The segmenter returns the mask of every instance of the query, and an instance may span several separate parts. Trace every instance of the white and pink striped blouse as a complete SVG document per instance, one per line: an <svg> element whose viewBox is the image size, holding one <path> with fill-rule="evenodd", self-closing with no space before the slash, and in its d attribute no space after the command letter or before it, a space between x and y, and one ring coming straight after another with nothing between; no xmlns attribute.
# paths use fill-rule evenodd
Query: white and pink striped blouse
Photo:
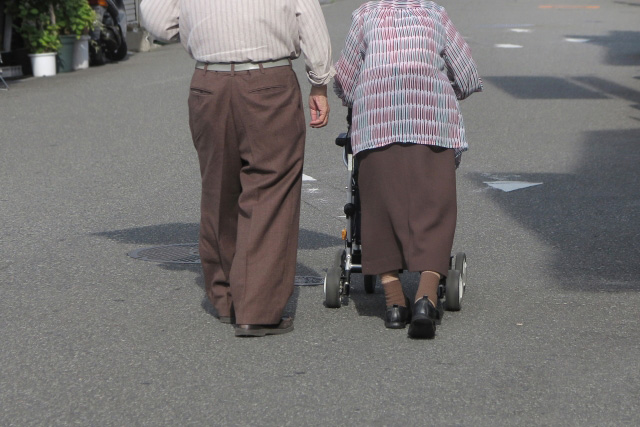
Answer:
<svg viewBox="0 0 640 427"><path fill-rule="evenodd" d="M352 14L352 23L341 55L335 66L336 71L334 89L345 105L352 108L351 142L354 155L363 150L377 148L396 142L434 145L455 149L457 157L468 148L458 101L482 89L482 83L468 45L452 24L444 8L430 1L416 0L381 0L364 3Z"/></svg>

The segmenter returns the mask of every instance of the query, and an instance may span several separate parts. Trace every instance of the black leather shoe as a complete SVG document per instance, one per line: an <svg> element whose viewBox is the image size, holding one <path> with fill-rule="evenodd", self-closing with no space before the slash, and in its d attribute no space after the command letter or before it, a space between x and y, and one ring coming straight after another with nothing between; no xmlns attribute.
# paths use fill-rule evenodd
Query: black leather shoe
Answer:
<svg viewBox="0 0 640 427"><path fill-rule="evenodd" d="M386 307L385 322L385 327L392 329L401 329L405 328L407 323L411 320L411 311L409 301L407 298L406 302L406 306L401 306L395 305Z"/></svg>
<svg viewBox="0 0 640 427"><path fill-rule="evenodd" d="M437 310L428 298L425 296L415 302L412 319L408 332L409 337L414 338L435 338L436 324L439 317Z"/></svg>

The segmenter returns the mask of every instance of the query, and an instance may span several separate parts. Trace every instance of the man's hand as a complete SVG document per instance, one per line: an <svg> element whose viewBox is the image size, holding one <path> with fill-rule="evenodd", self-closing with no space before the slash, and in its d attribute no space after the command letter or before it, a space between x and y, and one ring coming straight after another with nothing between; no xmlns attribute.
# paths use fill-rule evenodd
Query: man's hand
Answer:
<svg viewBox="0 0 640 427"><path fill-rule="evenodd" d="M330 108L328 103L327 94L327 85L323 86L312 86L309 97L309 104L311 119L310 126L313 128L320 128L326 126L328 122Z"/></svg>

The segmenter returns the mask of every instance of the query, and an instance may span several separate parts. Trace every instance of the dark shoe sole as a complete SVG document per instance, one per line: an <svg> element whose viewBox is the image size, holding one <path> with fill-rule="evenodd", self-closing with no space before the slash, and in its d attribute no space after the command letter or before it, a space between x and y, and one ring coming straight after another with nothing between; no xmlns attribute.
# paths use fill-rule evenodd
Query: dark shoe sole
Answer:
<svg viewBox="0 0 640 427"><path fill-rule="evenodd" d="M419 317L413 319L409 327L408 333L409 337L413 338L422 339L429 339L435 337L436 326L435 322L431 319L427 317Z"/></svg>
<svg viewBox="0 0 640 427"><path fill-rule="evenodd" d="M406 327L406 323L404 322L385 322L385 327L389 329L403 329Z"/></svg>
<svg viewBox="0 0 640 427"><path fill-rule="evenodd" d="M398 320L400 321L389 322L385 320L385 327L389 329L404 329L408 323L409 324L411 321L411 313L409 313L409 315L406 321Z"/></svg>
<svg viewBox="0 0 640 427"><path fill-rule="evenodd" d="M235 337L263 337L267 335L278 335L287 333L293 331L294 327L292 319L283 320L283 319L279 325L275 326L262 326L252 325L248 328L237 325L235 328Z"/></svg>

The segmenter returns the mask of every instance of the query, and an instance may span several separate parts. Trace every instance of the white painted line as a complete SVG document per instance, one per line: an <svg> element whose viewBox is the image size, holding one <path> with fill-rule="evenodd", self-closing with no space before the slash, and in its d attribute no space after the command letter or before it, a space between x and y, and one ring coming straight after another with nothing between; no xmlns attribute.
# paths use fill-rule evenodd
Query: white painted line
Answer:
<svg viewBox="0 0 640 427"><path fill-rule="evenodd" d="M486 27L493 28L512 28L529 27L533 27L534 25L535 24L523 23L514 24L516 23L511 23L509 24L500 24L490 25Z"/></svg>
<svg viewBox="0 0 640 427"><path fill-rule="evenodd" d="M509 49L516 48L521 48L524 46L512 44L496 44L495 47L498 48L505 48Z"/></svg>
<svg viewBox="0 0 640 427"><path fill-rule="evenodd" d="M531 29L517 28L511 28L510 31L518 33L531 33L532 31Z"/></svg>
<svg viewBox="0 0 640 427"><path fill-rule="evenodd" d="M316 181L316 179L314 179L314 178L304 174L302 176L302 181Z"/></svg>
<svg viewBox="0 0 640 427"><path fill-rule="evenodd" d="M590 39L582 38L570 38L568 37L564 40L568 42L579 43L585 43L590 41Z"/></svg>
<svg viewBox="0 0 640 427"><path fill-rule="evenodd" d="M537 7L540 9L598 9L601 7L598 5L541 5Z"/></svg>
<svg viewBox="0 0 640 427"><path fill-rule="evenodd" d="M493 181L489 182L483 182L493 188L495 188L505 192L509 192L520 189L526 188L543 184L540 182L536 183L519 181Z"/></svg>
<svg viewBox="0 0 640 427"><path fill-rule="evenodd" d="M309 193L316 193L320 191L318 188L311 188L306 190Z"/></svg>

